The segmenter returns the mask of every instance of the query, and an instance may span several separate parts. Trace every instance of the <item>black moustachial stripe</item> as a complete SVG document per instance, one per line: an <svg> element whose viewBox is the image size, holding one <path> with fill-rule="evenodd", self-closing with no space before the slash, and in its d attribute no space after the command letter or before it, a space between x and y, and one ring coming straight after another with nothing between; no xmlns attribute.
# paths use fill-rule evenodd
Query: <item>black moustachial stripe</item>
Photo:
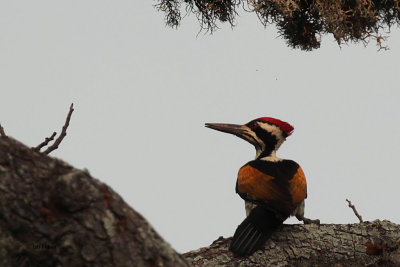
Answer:
<svg viewBox="0 0 400 267"><path fill-rule="evenodd" d="M275 150L275 147L278 141L276 136L262 128L261 128L257 122L257 120L253 120L246 124L247 128L248 126L264 144L265 148L262 151L258 158L260 158L268 156ZM283 133L282 134L285 136Z"/></svg>
<svg viewBox="0 0 400 267"><path fill-rule="evenodd" d="M261 153L258 158L260 158L268 156L275 150L275 147L278 141L275 135L271 134L270 132L266 131L260 127L259 127L253 132L255 132L258 138L262 140L265 146L264 150Z"/></svg>

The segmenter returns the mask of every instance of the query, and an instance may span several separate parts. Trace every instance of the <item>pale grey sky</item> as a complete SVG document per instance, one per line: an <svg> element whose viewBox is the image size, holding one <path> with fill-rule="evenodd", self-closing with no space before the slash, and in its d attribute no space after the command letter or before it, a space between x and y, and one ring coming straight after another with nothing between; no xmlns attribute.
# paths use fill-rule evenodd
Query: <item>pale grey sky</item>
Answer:
<svg viewBox="0 0 400 267"><path fill-rule="evenodd" d="M219 236L230 236L245 216L243 202L234 190L237 170L256 155L252 146L241 139L205 128L204 122L244 123L261 116L271 116L290 122L296 129L279 150L278 156L295 160L304 168L308 182L307 216L320 219L322 223L352 223L358 221L344 199L351 199L365 220L387 219L400 224L400 216L396 208L400 202L398 168L400 149L399 101L400 51L400 31L394 28L388 43L392 50L377 52L374 43L365 49L361 44L338 47L331 37L324 37L321 49L306 53L288 48L273 26L264 29L255 16L242 12L235 28L225 25L212 35L198 33L199 27L193 15L186 17L178 31L165 27L163 16L153 8L154 1L75 1L3 1L0 6L0 121L8 134L31 146L41 142L55 130L59 132L72 101L76 105L66 139L53 154L79 168L88 168L92 175L111 186L134 208L146 217L159 233L180 253L208 245ZM285 223L295 223L294 218Z"/></svg>

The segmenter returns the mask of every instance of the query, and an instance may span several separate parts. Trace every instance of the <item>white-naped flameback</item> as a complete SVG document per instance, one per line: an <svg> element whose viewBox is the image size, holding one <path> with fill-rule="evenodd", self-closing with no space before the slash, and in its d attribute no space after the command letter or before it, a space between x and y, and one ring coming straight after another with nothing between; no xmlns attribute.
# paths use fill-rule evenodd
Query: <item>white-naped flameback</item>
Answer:
<svg viewBox="0 0 400 267"><path fill-rule="evenodd" d="M246 256L251 254L262 247L266 241L283 223L288 217L293 216L305 223L318 223L318 220L311 220L304 217L304 201L307 196L307 185L303 170L295 161L277 157L276 152L287 137L291 135L294 129L289 123L270 117L261 117L243 125L216 123L206 123L205 126L209 128L238 136L255 146L257 156L239 169L236 185L236 193L245 200L246 217L242 223L237 227L229 249L237 256Z"/></svg>

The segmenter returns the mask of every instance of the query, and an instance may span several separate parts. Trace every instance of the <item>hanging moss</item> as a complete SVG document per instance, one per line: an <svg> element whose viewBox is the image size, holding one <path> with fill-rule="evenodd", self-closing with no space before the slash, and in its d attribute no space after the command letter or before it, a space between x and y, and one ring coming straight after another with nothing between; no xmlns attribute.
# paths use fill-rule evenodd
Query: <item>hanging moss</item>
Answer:
<svg viewBox="0 0 400 267"><path fill-rule="evenodd" d="M384 30L389 30L394 25L399 25L400 19L400 0L158 0L157 8L165 13L166 24L172 27L178 27L182 18L181 12L188 13L194 13L197 17L202 29L213 32L217 27L217 22L227 22L234 26L238 8L243 8L247 11L255 13L263 25L275 24L279 33L287 42L290 47L311 50L320 47L321 36L331 33L339 44L346 42L361 42L366 43L368 39L372 37L381 45L382 36L379 34Z"/></svg>

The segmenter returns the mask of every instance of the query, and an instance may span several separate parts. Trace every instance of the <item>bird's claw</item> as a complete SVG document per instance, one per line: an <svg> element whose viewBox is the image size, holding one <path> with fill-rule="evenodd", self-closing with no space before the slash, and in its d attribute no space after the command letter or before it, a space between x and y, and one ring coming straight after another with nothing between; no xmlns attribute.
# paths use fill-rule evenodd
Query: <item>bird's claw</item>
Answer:
<svg viewBox="0 0 400 267"><path fill-rule="evenodd" d="M313 219L315 220L312 219L304 218L302 219L304 224L313 224L320 225L320 220L318 219Z"/></svg>

